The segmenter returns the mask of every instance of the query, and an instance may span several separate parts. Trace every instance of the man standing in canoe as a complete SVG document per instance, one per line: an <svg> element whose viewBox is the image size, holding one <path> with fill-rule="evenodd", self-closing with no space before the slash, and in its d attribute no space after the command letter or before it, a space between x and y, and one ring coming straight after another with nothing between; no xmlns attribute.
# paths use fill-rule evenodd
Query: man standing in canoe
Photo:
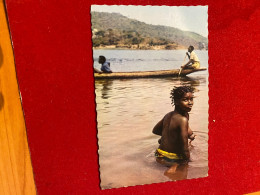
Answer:
<svg viewBox="0 0 260 195"><path fill-rule="evenodd" d="M187 57L188 55L189 61L187 63L180 67L183 69L199 69L200 67L200 63L199 59L194 51L194 47L193 46L189 46L188 51L189 52L186 52ZM189 54L190 52L190 56Z"/></svg>
<svg viewBox="0 0 260 195"><path fill-rule="evenodd" d="M101 69L102 72L107 73L112 73L111 69L110 68L110 62L107 62L105 57L103 56L99 56L99 61L98 59L99 64L102 64Z"/></svg>

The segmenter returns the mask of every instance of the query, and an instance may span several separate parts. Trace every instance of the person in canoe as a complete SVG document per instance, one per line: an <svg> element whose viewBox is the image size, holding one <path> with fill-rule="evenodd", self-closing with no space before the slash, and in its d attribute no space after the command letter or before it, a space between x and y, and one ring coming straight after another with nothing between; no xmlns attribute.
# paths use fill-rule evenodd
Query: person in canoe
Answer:
<svg viewBox="0 0 260 195"><path fill-rule="evenodd" d="M188 51L189 52L186 52L187 57L188 55L189 61L187 63L180 67L183 69L199 69L200 67L200 63L199 59L194 51L194 47L193 46L189 46Z"/></svg>
<svg viewBox="0 0 260 195"><path fill-rule="evenodd" d="M101 63L101 71L98 70L94 68L94 72L103 73L112 73L112 70L110 68L110 62L107 62L105 56L99 56L99 60L98 61L100 65Z"/></svg>
<svg viewBox="0 0 260 195"><path fill-rule="evenodd" d="M188 162L190 158L190 154L188 144L188 138L192 141L196 138L189 126L189 116L188 112L190 112L192 108L193 104L193 100L194 94L193 96L194 89L189 86L183 86L179 87L174 87L171 91L171 95L172 103L175 107L174 111L170 112L164 116L164 118L157 123L153 129L153 133L162 137L158 141L160 145L159 146L155 153L156 161L161 164L172 167L175 171L177 165L184 162Z"/></svg>

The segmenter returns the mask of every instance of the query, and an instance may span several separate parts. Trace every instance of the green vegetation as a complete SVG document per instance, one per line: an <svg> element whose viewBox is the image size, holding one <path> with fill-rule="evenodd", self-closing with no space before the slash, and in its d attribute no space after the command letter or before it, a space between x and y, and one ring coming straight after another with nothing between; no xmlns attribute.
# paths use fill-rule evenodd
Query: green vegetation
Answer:
<svg viewBox="0 0 260 195"><path fill-rule="evenodd" d="M207 47L208 42L207 38L200 35L192 32L182 31L176 28L164 26L156 25L149 25L142 22L136 20L130 19L120 14L116 13L95 12L91 12L92 30L93 38L92 36L93 45L94 47L105 46L109 46L113 45L120 48L133 48L133 45L135 45L137 49L149 49L150 47L161 46L165 49L175 49L179 47L186 47L190 45L194 45L198 49L200 43L204 43Z"/></svg>

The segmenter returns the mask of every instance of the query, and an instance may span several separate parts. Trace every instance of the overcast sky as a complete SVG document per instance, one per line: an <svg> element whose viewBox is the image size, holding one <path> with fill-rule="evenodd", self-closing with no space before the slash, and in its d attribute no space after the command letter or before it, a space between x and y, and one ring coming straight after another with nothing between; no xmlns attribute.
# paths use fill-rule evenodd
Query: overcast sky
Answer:
<svg viewBox="0 0 260 195"><path fill-rule="evenodd" d="M125 6L121 5L119 6L115 5L111 6L103 5L91 5L91 11L106 12L113 13L111 12L120 13L127 17L138 20L144 22L148 24L169 26L178 28L182 30L195 32L203 36L208 37L208 13L207 15L208 7L206 6Z"/></svg>

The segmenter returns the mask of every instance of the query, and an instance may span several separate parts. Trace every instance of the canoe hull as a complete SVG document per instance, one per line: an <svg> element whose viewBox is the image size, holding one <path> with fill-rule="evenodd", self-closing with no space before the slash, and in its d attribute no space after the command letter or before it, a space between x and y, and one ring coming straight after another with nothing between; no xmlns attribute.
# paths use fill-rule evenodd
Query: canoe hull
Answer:
<svg viewBox="0 0 260 195"><path fill-rule="evenodd" d="M127 72L123 72L105 73L94 73L95 80L96 79L118 79L137 78L151 78L170 77L178 77L179 75L179 69L174 69L172 70L167 70L155 71L151 71ZM205 68L201 68L199 69L186 69L181 71L180 76L185 76L194 72L203 71L207 69Z"/></svg>

